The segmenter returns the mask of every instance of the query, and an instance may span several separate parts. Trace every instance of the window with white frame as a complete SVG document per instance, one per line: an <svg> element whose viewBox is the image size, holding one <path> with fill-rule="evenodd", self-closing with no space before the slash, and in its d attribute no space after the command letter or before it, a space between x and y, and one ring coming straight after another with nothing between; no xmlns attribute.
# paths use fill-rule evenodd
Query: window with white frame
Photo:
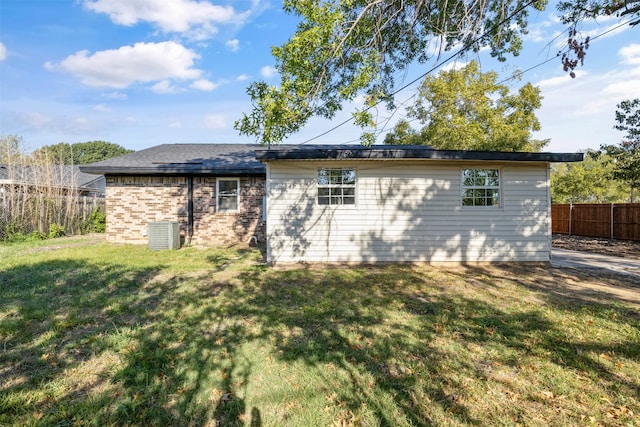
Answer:
<svg viewBox="0 0 640 427"><path fill-rule="evenodd" d="M499 169L464 169L462 172L462 206L469 207L500 207L500 174Z"/></svg>
<svg viewBox="0 0 640 427"><path fill-rule="evenodd" d="M319 205L355 205L356 170L353 168L323 168L318 170L317 177L317 188L318 194L317 199Z"/></svg>
<svg viewBox="0 0 640 427"><path fill-rule="evenodd" d="M239 179L235 178L218 178L216 184L216 202L217 212L239 212L239 198L240 188Z"/></svg>

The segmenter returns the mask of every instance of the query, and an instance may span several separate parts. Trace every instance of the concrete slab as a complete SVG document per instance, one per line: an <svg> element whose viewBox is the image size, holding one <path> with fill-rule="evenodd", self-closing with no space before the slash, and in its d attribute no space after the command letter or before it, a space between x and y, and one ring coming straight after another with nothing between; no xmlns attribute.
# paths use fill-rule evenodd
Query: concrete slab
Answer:
<svg viewBox="0 0 640 427"><path fill-rule="evenodd" d="M589 269L602 269L614 272L631 275L640 278L640 260L603 255L586 252L574 251L564 249L552 248L551 255L551 266L558 268Z"/></svg>

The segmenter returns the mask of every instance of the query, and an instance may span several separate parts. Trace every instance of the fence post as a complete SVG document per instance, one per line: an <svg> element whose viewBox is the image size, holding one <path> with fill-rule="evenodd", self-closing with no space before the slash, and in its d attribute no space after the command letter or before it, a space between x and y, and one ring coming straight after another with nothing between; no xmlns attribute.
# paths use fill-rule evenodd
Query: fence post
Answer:
<svg viewBox="0 0 640 427"><path fill-rule="evenodd" d="M4 240L7 237L6 234L8 223L9 213L5 191L6 191L4 187L0 185L0 194L2 197L2 205L0 219L0 241Z"/></svg>
<svg viewBox="0 0 640 427"><path fill-rule="evenodd" d="M568 232L570 237L572 234L572 217L573 205L574 204L570 203L569 210L569 227Z"/></svg>
<svg viewBox="0 0 640 427"><path fill-rule="evenodd" d="M45 224L45 213L44 198L42 194L38 194L38 208L39 212L38 225L38 231L42 233L44 233Z"/></svg>
<svg viewBox="0 0 640 427"><path fill-rule="evenodd" d="M7 222L8 214L8 209L6 197L5 193L5 189L4 187L0 187L0 193L2 196L2 213L1 220L3 224L2 225Z"/></svg>
<svg viewBox="0 0 640 427"><path fill-rule="evenodd" d="M611 203L611 238L609 239L613 240L614 238L614 203Z"/></svg>

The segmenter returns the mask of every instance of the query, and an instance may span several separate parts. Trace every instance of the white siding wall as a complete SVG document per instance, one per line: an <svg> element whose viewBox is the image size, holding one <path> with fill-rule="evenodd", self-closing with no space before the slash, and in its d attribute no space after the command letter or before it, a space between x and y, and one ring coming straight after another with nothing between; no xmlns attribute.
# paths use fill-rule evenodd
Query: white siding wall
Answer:
<svg viewBox="0 0 640 427"><path fill-rule="evenodd" d="M430 161L344 161L338 162L276 161L268 163L267 213L268 257L270 263L311 262L329 262L366 263L381 262L548 261L550 252L550 208L548 163L473 163ZM500 208L470 208L461 206L461 169L470 167L499 168L501 172L502 204ZM357 175L356 192L356 205L322 206L317 204L316 175L320 167L355 167Z"/></svg>

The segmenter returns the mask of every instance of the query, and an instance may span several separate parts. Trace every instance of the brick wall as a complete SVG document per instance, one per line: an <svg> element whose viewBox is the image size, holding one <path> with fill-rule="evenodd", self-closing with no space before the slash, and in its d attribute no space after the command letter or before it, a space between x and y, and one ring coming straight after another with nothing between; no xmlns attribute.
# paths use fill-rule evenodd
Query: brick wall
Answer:
<svg viewBox="0 0 640 427"><path fill-rule="evenodd" d="M147 243L146 231L148 222L157 221L179 221L183 243L187 235L188 224L187 195L187 177L119 176L107 176L106 183L107 240L113 242L143 244ZM261 244L265 239L265 225L262 219L262 210L265 181L264 177L240 177L240 211L236 213L216 212L216 177L193 177L193 199L194 229L192 244L198 246L213 246L246 243L254 235Z"/></svg>

